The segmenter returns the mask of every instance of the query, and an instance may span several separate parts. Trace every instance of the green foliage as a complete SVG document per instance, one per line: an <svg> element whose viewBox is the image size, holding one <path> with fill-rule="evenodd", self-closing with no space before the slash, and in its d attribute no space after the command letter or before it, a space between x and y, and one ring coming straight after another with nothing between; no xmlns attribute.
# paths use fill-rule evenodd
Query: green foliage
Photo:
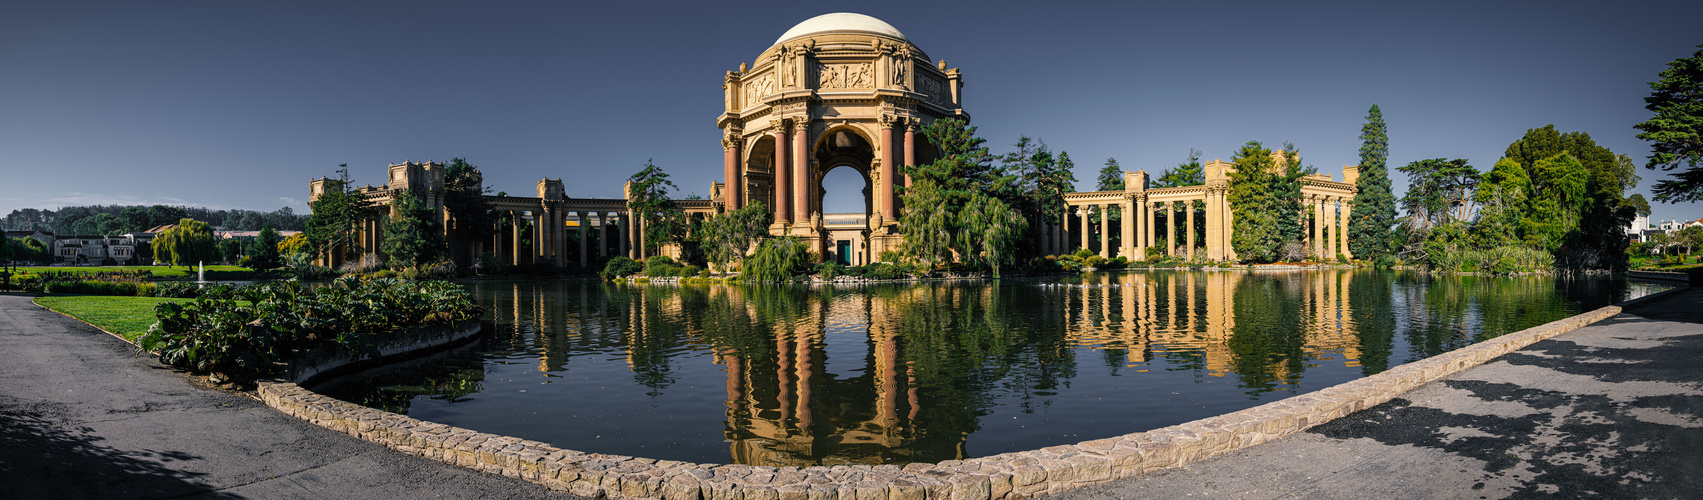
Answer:
<svg viewBox="0 0 1703 500"><path fill-rule="evenodd" d="M26 237L16 237L10 239L8 246L12 251L12 259L24 262L33 262L43 264L51 263L53 257L50 250L37 239Z"/></svg>
<svg viewBox="0 0 1703 500"><path fill-rule="evenodd" d="M1108 158L1105 163L1104 167L1099 171L1097 179L1097 191L1121 191L1125 189L1124 173L1121 167L1118 163L1115 158Z"/></svg>
<svg viewBox="0 0 1703 500"><path fill-rule="evenodd" d="M609 260L600 274L606 278L616 278L633 275L644 270L644 264L624 256L616 256Z"/></svg>
<svg viewBox="0 0 1703 500"><path fill-rule="evenodd" d="M1238 150L1233 157L1235 171L1231 173L1230 191L1227 198L1234 213L1234 230L1232 246L1240 259L1256 262L1272 262L1281 259L1281 250L1285 243L1299 241L1303 234L1300 217L1301 208L1300 180L1307 172L1300 168L1300 155L1293 145L1286 144L1276 157L1258 141L1249 141ZM1279 166L1277 158L1282 158L1283 163Z"/></svg>
<svg viewBox="0 0 1703 500"><path fill-rule="evenodd" d="M372 204L361 194L356 192L348 177L347 164L339 164L339 178L327 181L324 192L310 204L311 213L306 224L305 234L309 242L319 255L348 257L353 255L359 248L357 241L359 234L358 224L366 218L372 210Z"/></svg>
<svg viewBox="0 0 1703 500"><path fill-rule="evenodd" d="M1190 147L1188 161L1181 163L1161 174L1151 187L1156 188L1200 185L1205 183L1204 174L1204 165L1200 162L1203 152Z"/></svg>
<svg viewBox="0 0 1703 500"><path fill-rule="evenodd" d="M187 266L215 259L216 255L211 228L205 223L191 219L182 219L177 222L176 226L157 235L152 241L152 251L156 259L163 260L173 265L182 265Z"/></svg>
<svg viewBox="0 0 1703 500"><path fill-rule="evenodd" d="M846 267L837 262L829 262L820 263L816 265L814 271L822 280L832 280L838 276L846 273Z"/></svg>
<svg viewBox="0 0 1703 500"><path fill-rule="evenodd" d="M955 246L965 263L991 269L995 277L999 277L1001 267L1016 262L1015 250L1028 229L1028 219L999 200L977 192L958 215L957 225L959 229Z"/></svg>
<svg viewBox="0 0 1703 500"><path fill-rule="evenodd" d="M1555 255L1558 266L1570 269L1600 268L1623 269L1627 266L1625 228L1635 215L1636 209L1625 202L1623 193L1637 182L1635 168L1628 159L1596 144L1589 134L1578 132L1559 133L1552 124L1541 128L1528 130L1522 138L1509 146L1504 156L1524 167L1532 187L1523 211L1521 236L1528 244L1550 249Z"/></svg>
<svg viewBox="0 0 1703 500"><path fill-rule="evenodd" d="M1652 118L1633 126L1640 131L1637 138L1652 142L1652 152L1645 168L1670 171L1682 165L1688 166L1685 171L1673 174L1673 178L1657 182L1652 190L1659 202L1687 202L1703 200L1703 169L1698 168L1703 161L1703 43L1691 57L1678 59L1667 63L1668 68L1659 73L1660 80L1650 83L1651 95L1645 97L1646 109L1654 113Z"/></svg>
<svg viewBox="0 0 1703 500"><path fill-rule="evenodd" d="M1387 129L1379 107L1375 104L1370 108L1361 132L1359 175L1355 183L1358 190L1354 198L1349 218L1347 235L1350 252L1357 257L1375 262L1391 252L1388 237L1396 219L1395 202L1387 169L1388 147Z"/></svg>
<svg viewBox="0 0 1703 500"><path fill-rule="evenodd" d="M496 215L492 204L485 195L490 190L482 184L482 174L479 169L462 158L458 157L452 159L445 167L445 189L443 197L444 210L448 213L450 228L457 237L477 239L491 236L495 230Z"/></svg>
<svg viewBox="0 0 1703 500"><path fill-rule="evenodd" d="M640 256L645 255L667 241L677 243L685 236L687 224L686 216L672 199L668 198L668 192L679 190L669 179L669 175L648 159L643 169L628 178L628 207L643 226L644 244L647 248L639 248Z"/></svg>
<svg viewBox="0 0 1703 500"><path fill-rule="evenodd" d="M253 269L264 270L274 269L283 266L283 260L279 249L282 239L279 233L266 223L248 249L248 255L250 259L249 267Z"/></svg>
<svg viewBox="0 0 1703 500"><path fill-rule="evenodd" d="M440 256L446 247L439 224L438 212L406 188L394 194L391 206L392 216L385 221L384 238L380 246L387 259L387 265L394 269L418 269L420 265L431 261Z"/></svg>
<svg viewBox="0 0 1703 500"><path fill-rule="evenodd" d="M217 287L190 303L163 302L155 307L158 322L136 341L140 349L157 354L164 363L202 373L219 373L240 380L264 376L298 352L321 345L335 345L354 352L369 352L371 336L411 327L449 324L478 318L484 312L460 286L442 281L404 282L388 279L339 279L336 286L308 287L295 280L257 284L239 289Z"/></svg>
<svg viewBox="0 0 1703 500"><path fill-rule="evenodd" d="M700 243L710 262L726 266L743 260L752 246L768 235L768 227L772 221L772 213L763 203L754 201L745 207L711 218L703 223L701 230L702 237Z"/></svg>
<svg viewBox="0 0 1703 500"><path fill-rule="evenodd" d="M795 237L768 238L746 262L742 275L743 280L749 282L776 282L789 281L803 270L809 261L809 252L806 244Z"/></svg>
<svg viewBox="0 0 1703 500"><path fill-rule="evenodd" d="M1649 217L1653 212L1647 200L1639 193L1635 193L1626 198L1626 205L1633 208L1635 214L1641 217Z"/></svg>
<svg viewBox="0 0 1703 500"><path fill-rule="evenodd" d="M1043 145L1032 147L1026 137L1018 142L1019 151L1005 156L1002 167L995 167L982 139L975 137L975 129L956 119L943 119L924 127L923 132L941 152L941 157L932 163L907 167L905 172L912 177L912 186L904 191L905 213L901 216L900 229L905 236L904 253L930 266L949 264L956 255L971 264L994 267L1014 261L1018 246L1028 229L1024 208L1035 214L1045 213L1049 197L1062 195L1059 182L1063 178Z"/></svg>

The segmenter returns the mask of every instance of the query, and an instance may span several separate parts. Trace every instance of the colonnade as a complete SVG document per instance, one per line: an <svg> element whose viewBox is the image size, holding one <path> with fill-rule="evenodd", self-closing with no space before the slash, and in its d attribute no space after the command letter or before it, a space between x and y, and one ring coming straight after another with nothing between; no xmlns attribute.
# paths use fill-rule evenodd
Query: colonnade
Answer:
<svg viewBox="0 0 1703 500"><path fill-rule="evenodd" d="M548 262L559 267L568 264L570 237L577 240L579 267L589 266L593 250L590 243L594 231L598 231L596 255L608 258L612 246L618 246L617 254L640 260L639 249L643 242L641 223L636 228L626 211L571 211L546 205L534 210L512 209L501 210L489 248L512 265L541 262ZM528 219L532 221L530 244L522 244L528 233L525 223ZM577 230L566 226L569 221L576 222Z"/></svg>
<svg viewBox="0 0 1703 500"><path fill-rule="evenodd" d="M1353 258L1347 243L1347 230L1351 196L1314 194L1305 196L1305 201L1313 216L1310 245L1314 255L1319 258L1333 259L1338 254L1348 258Z"/></svg>

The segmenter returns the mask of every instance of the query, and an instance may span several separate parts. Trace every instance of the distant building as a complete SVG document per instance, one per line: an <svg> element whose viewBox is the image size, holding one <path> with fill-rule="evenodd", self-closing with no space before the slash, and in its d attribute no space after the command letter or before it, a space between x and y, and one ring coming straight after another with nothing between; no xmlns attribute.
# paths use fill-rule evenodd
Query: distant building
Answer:
<svg viewBox="0 0 1703 500"><path fill-rule="evenodd" d="M29 237L43 243L53 257L52 263L56 265L148 265L152 262L137 262L136 250L139 246L150 245L154 236L152 232L131 233L110 236L92 235L61 235L48 231L28 231L10 230L6 232L7 238Z"/></svg>

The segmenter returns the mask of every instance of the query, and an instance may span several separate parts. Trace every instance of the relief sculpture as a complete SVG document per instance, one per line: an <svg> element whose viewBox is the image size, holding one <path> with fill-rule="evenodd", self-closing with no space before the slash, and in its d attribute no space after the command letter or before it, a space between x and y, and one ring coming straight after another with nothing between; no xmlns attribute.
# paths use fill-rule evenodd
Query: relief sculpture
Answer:
<svg viewBox="0 0 1703 500"><path fill-rule="evenodd" d="M945 84L940 80L931 76L918 75L917 79L918 91L929 96L929 101L943 106L950 104L950 96L947 92Z"/></svg>
<svg viewBox="0 0 1703 500"><path fill-rule="evenodd" d="M825 64L819 63L817 67L819 83L818 87L823 89L846 88L872 88L873 77L870 63L866 63L838 64Z"/></svg>
<svg viewBox="0 0 1703 500"><path fill-rule="evenodd" d="M903 59L897 59L893 61L891 74L892 74L891 85L904 89L908 89L905 78L906 71L910 61Z"/></svg>
<svg viewBox="0 0 1703 500"><path fill-rule="evenodd" d="M744 104L746 108L761 103L760 97L769 95L775 92L775 80L773 74L771 73L750 80L745 86L745 99Z"/></svg>

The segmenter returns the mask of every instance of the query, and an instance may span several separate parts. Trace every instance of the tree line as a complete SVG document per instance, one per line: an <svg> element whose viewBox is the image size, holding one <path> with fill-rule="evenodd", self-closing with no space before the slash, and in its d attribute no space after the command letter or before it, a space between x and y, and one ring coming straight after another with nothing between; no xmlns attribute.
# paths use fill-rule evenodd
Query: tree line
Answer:
<svg viewBox="0 0 1703 500"><path fill-rule="evenodd" d="M65 206L58 210L27 208L14 210L1 220L7 230L37 230L66 235L113 235L142 232L148 229L175 223L184 218L191 218L228 231L260 231L266 224L277 230L304 230L308 216L296 214L289 206L270 212L263 212L243 209L217 210L204 207L157 205L114 205Z"/></svg>

